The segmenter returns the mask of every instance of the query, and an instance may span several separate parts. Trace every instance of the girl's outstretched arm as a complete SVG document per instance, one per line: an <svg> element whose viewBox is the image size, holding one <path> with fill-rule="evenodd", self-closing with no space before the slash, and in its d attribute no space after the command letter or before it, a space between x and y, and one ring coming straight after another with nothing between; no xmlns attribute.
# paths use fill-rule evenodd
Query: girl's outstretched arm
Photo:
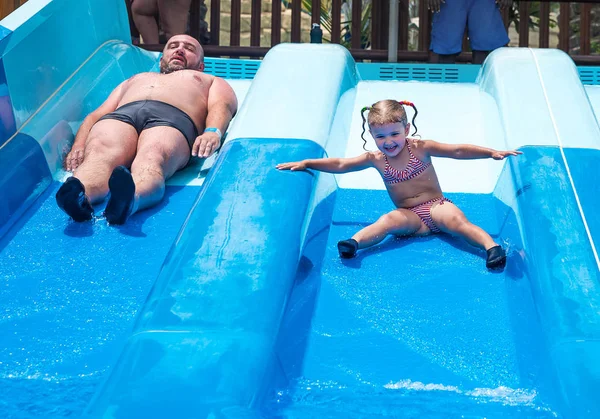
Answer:
<svg viewBox="0 0 600 419"><path fill-rule="evenodd" d="M374 154L371 152L367 152L355 157L349 158L333 158L309 159L297 162L282 163L277 165L277 169L282 170L300 171L302 170L311 169L331 173L345 173L363 170L373 166Z"/></svg>
<svg viewBox="0 0 600 419"><path fill-rule="evenodd" d="M523 153L515 150L502 151L470 144L450 144L440 143L430 140L425 140L421 141L423 150L431 156L438 157L445 157L457 159L475 159L492 158L496 160L501 160L508 156L515 156Z"/></svg>

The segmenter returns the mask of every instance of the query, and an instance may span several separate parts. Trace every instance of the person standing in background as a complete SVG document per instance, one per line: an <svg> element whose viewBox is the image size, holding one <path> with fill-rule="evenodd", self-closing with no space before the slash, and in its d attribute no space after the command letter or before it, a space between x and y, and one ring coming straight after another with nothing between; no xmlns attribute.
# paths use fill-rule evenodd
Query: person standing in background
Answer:
<svg viewBox="0 0 600 419"><path fill-rule="evenodd" d="M439 63L450 64L455 63L457 57L462 50L462 40L466 26L468 29L468 36L473 55L472 64L482 64L491 51L507 45L509 41L508 33L504 25L500 11L512 7L512 0L427 0L429 9L433 11L432 28L430 50L439 55Z"/></svg>
<svg viewBox="0 0 600 419"><path fill-rule="evenodd" d="M158 21L165 35L166 39L170 39L173 35L186 33L187 29L191 0L132 0L131 9L134 22L145 44L160 44Z"/></svg>

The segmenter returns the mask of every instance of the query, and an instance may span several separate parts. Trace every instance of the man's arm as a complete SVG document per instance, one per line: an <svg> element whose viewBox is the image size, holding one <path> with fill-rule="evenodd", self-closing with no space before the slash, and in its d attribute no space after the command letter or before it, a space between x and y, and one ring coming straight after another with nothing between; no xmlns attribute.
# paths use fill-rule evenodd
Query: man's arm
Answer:
<svg viewBox="0 0 600 419"><path fill-rule="evenodd" d="M219 78L215 78L209 90L207 109L206 128L217 128L221 133L225 133L231 120L237 111L237 98L233 90L225 80ZM220 136L215 132L203 132L196 140L192 148L192 156L198 156L202 158L210 157L219 147L221 142Z"/></svg>
<svg viewBox="0 0 600 419"><path fill-rule="evenodd" d="M98 108L86 116L78 130L73 144L70 151L65 159L65 166L66 170L70 171L74 170L83 162L85 146L89 133L94 125L100 118L109 113L115 111L123 95L125 81L115 88L103 104Z"/></svg>

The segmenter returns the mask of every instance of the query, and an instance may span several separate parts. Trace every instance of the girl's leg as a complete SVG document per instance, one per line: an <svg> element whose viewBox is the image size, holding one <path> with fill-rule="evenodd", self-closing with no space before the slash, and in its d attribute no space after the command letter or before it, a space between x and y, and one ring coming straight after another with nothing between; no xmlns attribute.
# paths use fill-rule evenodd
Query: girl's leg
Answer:
<svg viewBox="0 0 600 419"><path fill-rule="evenodd" d="M413 234L419 231L423 225L419 217L414 213L406 209L399 208L383 215L374 223L357 232L351 239L345 240L338 243L338 248L341 257L348 258L353 257L358 249L363 249L372 246L381 242L387 235L392 234L401 236Z"/></svg>
<svg viewBox="0 0 600 419"><path fill-rule="evenodd" d="M463 212L457 206L450 202L445 202L442 204L438 204L431 209L431 216L436 225L443 231L452 235L461 237L474 246L487 250L497 245L488 233L479 227L469 222Z"/></svg>
<svg viewBox="0 0 600 419"><path fill-rule="evenodd" d="M440 230L446 233L456 236L460 236L472 245L481 248L487 252L487 267L492 268L504 266L506 258L504 250L495 242L489 234L479 227L468 221L464 214L457 206L450 202L444 202L443 204L439 204L431 209L431 217Z"/></svg>

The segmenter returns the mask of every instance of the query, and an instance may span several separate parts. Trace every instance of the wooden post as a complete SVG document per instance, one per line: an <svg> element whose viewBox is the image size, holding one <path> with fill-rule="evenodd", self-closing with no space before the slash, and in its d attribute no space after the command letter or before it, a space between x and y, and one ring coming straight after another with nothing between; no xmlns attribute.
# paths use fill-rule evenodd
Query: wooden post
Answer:
<svg viewBox="0 0 600 419"><path fill-rule="evenodd" d="M200 0L192 0L190 4L189 18L189 27L190 35L201 43L200 26Z"/></svg>
<svg viewBox="0 0 600 419"><path fill-rule="evenodd" d="M210 45L214 45L216 46L220 45L220 0L211 0L210 21Z"/></svg>
<svg viewBox="0 0 600 419"><path fill-rule="evenodd" d="M321 5L321 1L319 0L312 0L311 19L311 24L315 24L315 23L320 25Z"/></svg>
<svg viewBox="0 0 600 419"><path fill-rule="evenodd" d="M550 3L540 3L539 39L539 48L549 48L549 30L550 24L549 26Z"/></svg>
<svg viewBox="0 0 600 419"><path fill-rule="evenodd" d="M569 46L570 24L570 7L569 3L562 2L560 3L559 28L559 43L558 48L569 54Z"/></svg>
<svg viewBox="0 0 600 419"><path fill-rule="evenodd" d="M271 27L271 46L275 46L281 42L281 1L276 0L272 0L272 10L271 14L272 18Z"/></svg>
<svg viewBox="0 0 600 419"><path fill-rule="evenodd" d="M331 42L339 44L341 40L341 10L342 0L332 0L332 25Z"/></svg>
<svg viewBox="0 0 600 419"><path fill-rule="evenodd" d="M519 4L519 14L520 18L519 23L519 47L529 47L529 3L522 0Z"/></svg>
<svg viewBox="0 0 600 419"><path fill-rule="evenodd" d="M381 8L383 3L380 1L376 1L372 2L371 9L371 18L370 22L371 32L371 48L375 50L382 48L381 44L382 44L381 40L383 32L380 24L382 12Z"/></svg>
<svg viewBox="0 0 600 419"><path fill-rule="evenodd" d="M400 0L399 5L399 42L398 46L400 50L404 51L408 51L408 37L409 33L408 29L409 23L409 7L408 0Z"/></svg>
<svg viewBox="0 0 600 419"><path fill-rule="evenodd" d="M261 0L252 0L251 7L251 23L250 46L260 46L261 26L261 17L262 7Z"/></svg>
<svg viewBox="0 0 600 419"><path fill-rule="evenodd" d="M291 42L299 43L301 40L301 0L293 0L292 2L291 33Z"/></svg>
<svg viewBox="0 0 600 419"><path fill-rule="evenodd" d="M230 37L230 46L240 46L241 18L241 0L231 0L231 14Z"/></svg>
<svg viewBox="0 0 600 419"><path fill-rule="evenodd" d="M418 51L428 51L430 46L430 12L427 7L427 3L423 0L419 4L419 42Z"/></svg>
<svg viewBox="0 0 600 419"><path fill-rule="evenodd" d="M592 4L581 4L580 25L580 55L589 55L591 50L591 14Z"/></svg>
<svg viewBox="0 0 600 419"><path fill-rule="evenodd" d="M361 48L361 39L362 35L361 26L362 15L361 17L362 7L362 0L353 0L352 5L352 12L351 35L351 44L352 48L357 49Z"/></svg>

